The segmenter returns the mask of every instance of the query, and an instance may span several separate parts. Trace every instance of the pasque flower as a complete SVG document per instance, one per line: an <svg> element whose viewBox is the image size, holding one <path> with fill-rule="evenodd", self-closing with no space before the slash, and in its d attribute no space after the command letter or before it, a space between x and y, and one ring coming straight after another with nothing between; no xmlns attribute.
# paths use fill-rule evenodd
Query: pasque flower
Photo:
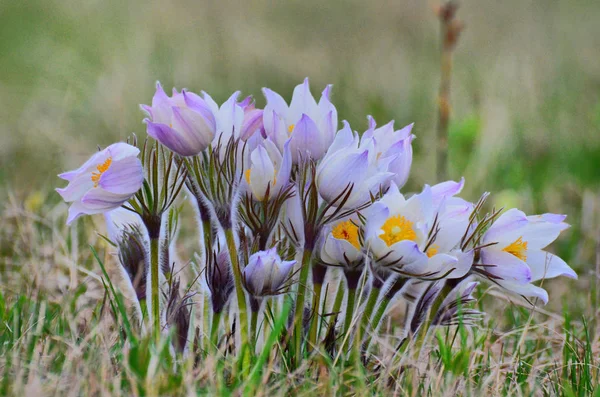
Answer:
<svg viewBox="0 0 600 397"><path fill-rule="evenodd" d="M462 253L457 246L469 223L469 218L473 205L452 196L460 190L462 184L454 184L451 189L446 189L448 183L437 185L433 187L426 186L422 192L405 199L393 182L388 192L366 212L365 238L367 249L374 260L375 266L389 267L405 275L416 276L425 278L443 275L447 277L462 277L472 265L472 252Z"/></svg>
<svg viewBox="0 0 600 397"><path fill-rule="evenodd" d="M386 161L388 171L394 173L393 181L398 188L402 188L408 179L412 163L412 142L415 136L411 134L413 124L410 124L398 130L394 130L394 120L377 129L375 119L369 116L369 128L362 136L363 141L373 140L377 159ZM391 158L391 161L386 159Z"/></svg>
<svg viewBox="0 0 600 397"><path fill-rule="evenodd" d="M103 150L96 153L79 168L75 170L60 174L59 177L69 182L68 187L56 189L65 201L72 203L69 209L67 224L71 223L78 217L85 214L89 215L107 212L119 207L127 201L141 188L144 178L141 161L138 159L139 149L126 143L115 143Z"/></svg>
<svg viewBox="0 0 600 397"><path fill-rule="evenodd" d="M285 282L289 278L289 274L296 262L295 260L289 261L282 261L275 247L264 251L260 251L250 256L248 265L244 268L243 275L245 288L253 295L259 297L271 295L275 295L281 292Z"/></svg>
<svg viewBox="0 0 600 397"><path fill-rule="evenodd" d="M333 143L329 148L326 155L317 167L316 176L316 182L319 193L324 200L335 206L342 206L346 208L352 208L367 202L371 196L378 192L383 185L387 185L395 175L387 170L387 166L392 158L389 158L385 161L378 159L373 139L361 142L357 134L353 133L348 123L344 120L344 128L338 132ZM352 189L346 201L342 203L341 199L350 189Z"/></svg>
<svg viewBox="0 0 600 397"><path fill-rule="evenodd" d="M259 144L250 154L250 163L244 174L246 183L253 196L256 200L263 201L266 197L267 191L270 198L276 197L282 189L288 185L292 166L291 153L289 147L289 139L284 146L283 157L275 145L270 139L266 139Z"/></svg>
<svg viewBox="0 0 600 397"><path fill-rule="evenodd" d="M527 216L521 210L511 209L501 215L486 232L482 238L481 263L484 267L482 273L489 277L500 286L514 293L526 296L539 298L546 304L549 296L545 290L529 283L536 281L561 276L577 278L576 273L559 257L543 250L558 237L560 233L570 226L564 222L566 215L550 214Z"/></svg>
<svg viewBox="0 0 600 397"><path fill-rule="evenodd" d="M321 159L332 142L337 128L337 110L330 101L331 86L327 86L323 92L318 105L310 91L308 77L303 83L295 87L290 105L278 94L267 88L262 88L267 101L263 115L264 127L267 136L271 138L282 152L286 141L291 138L290 149L294 163L298 163L301 158L309 157L315 160Z"/></svg>
<svg viewBox="0 0 600 397"><path fill-rule="evenodd" d="M146 112L149 117L143 120L147 127L147 133L172 151L183 156L193 156L203 151L211 142L214 138L217 126L215 116L208 103L201 97L191 92L184 90L180 93L174 88L172 97L167 96L161 85L157 82L155 94L152 101L152 106L141 105L142 110Z"/></svg>

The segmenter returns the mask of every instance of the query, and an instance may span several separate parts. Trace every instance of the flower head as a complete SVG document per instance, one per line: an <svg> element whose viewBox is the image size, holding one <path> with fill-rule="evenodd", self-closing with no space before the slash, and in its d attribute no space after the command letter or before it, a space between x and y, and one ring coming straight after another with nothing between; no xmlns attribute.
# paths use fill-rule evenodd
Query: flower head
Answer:
<svg viewBox="0 0 600 397"><path fill-rule="evenodd" d="M331 85L326 87L318 103L315 100L310 91L308 77L303 83L297 86L294 90L291 102L289 106L281 96L268 88L262 88L267 101L263 115L264 127L267 136L271 138L282 152L286 141L291 138L290 148L293 161L296 165L301 158L309 157L315 160L321 159L332 142L337 128L337 112L330 100Z"/></svg>
<svg viewBox="0 0 600 397"><path fill-rule="evenodd" d="M547 214L531 216L526 216L523 212L516 209L512 209L507 211L498 218L486 232L482 238L481 263L484 267L482 273L507 290L521 295L540 298L546 304L549 296L545 290L529 283L536 281L561 276L577 278L577 274L559 257L543 250L558 237L560 233L570 226L563 221L567 216L555 214Z"/></svg>
<svg viewBox="0 0 600 397"><path fill-rule="evenodd" d="M471 267L473 256L472 252L463 253L457 246L469 225L469 218L474 206L459 198L451 197L461 189L445 189L445 185L440 184L433 187L426 186L422 192L407 199L400 193L396 185L392 184L388 192L367 211L365 233L365 239L367 247L374 260L375 266L381 269L390 268L402 274L424 278L435 278L441 275L448 277L462 277Z"/></svg>
<svg viewBox="0 0 600 397"><path fill-rule="evenodd" d="M411 132L414 124L410 124L398 130L394 130L394 120L377 129L375 119L369 116L369 128L362 136L363 141L373 140L377 160L387 162L387 170L394 174L392 180L399 189L405 184L408 179L412 163L412 142L415 137Z"/></svg>
<svg viewBox="0 0 600 397"><path fill-rule="evenodd" d="M317 187L322 198L329 203L335 206L342 206L346 208L352 208L365 203L393 178L394 174L387 171L387 163L379 162L373 141L361 142L357 134L353 133L348 123L344 120L344 128L338 132L333 143L329 148L326 155L317 167L316 178ZM347 200L341 200L348 193Z"/></svg>
<svg viewBox="0 0 600 397"><path fill-rule="evenodd" d="M59 177L69 182L68 187L56 189L65 201L71 203L67 220L68 225L78 217L85 214L89 215L107 212L119 207L127 201L141 188L144 178L141 161L138 159L139 149L126 143L115 143L103 150L96 153L78 169L60 174Z"/></svg>
<svg viewBox="0 0 600 397"><path fill-rule="evenodd" d="M156 91L152 101L152 106L141 105L142 110L146 112L149 117L143 120L147 126L147 133L174 152L183 156L193 156L203 151L213 140L217 128L215 117L209 105L204 99L193 93L184 90L180 93L173 89L172 97L167 96L161 85L157 82Z"/></svg>
<svg viewBox="0 0 600 397"><path fill-rule="evenodd" d="M265 251L260 251L250 256L248 265L244 268L243 273L244 283L247 290L253 295L258 297L278 294L284 286L284 284L288 277L296 261L282 261L277 252L275 247Z"/></svg>

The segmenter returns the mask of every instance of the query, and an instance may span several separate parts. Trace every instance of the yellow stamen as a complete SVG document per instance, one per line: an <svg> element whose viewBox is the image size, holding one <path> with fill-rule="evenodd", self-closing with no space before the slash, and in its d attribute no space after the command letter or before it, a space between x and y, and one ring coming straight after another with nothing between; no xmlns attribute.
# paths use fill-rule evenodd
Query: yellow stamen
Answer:
<svg viewBox="0 0 600 397"><path fill-rule="evenodd" d="M296 125L292 124L288 126L288 135L289 137L292 133L295 126Z"/></svg>
<svg viewBox="0 0 600 397"><path fill-rule="evenodd" d="M426 254L429 258L430 258L434 256L438 253L439 249L439 247L437 244L433 244L427 249Z"/></svg>
<svg viewBox="0 0 600 397"><path fill-rule="evenodd" d="M402 216L399 215L388 218L381 228L385 232L379 237L389 246L403 240L407 240L416 241L416 234L413 228L413 223Z"/></svg>
<svg viewBox="0 0 600 397"><path fill-rule="evenodd" d="M527 242L522 240L522 237L520 237L511 244L505 247L503 251L507 252L515 256L521 260L526 262L527 256L526 252L528 244Z"/></svg>
<svg viewBox="0 0 600 397"><path fill-rule="evenodd" d="M93 172L91 178L91 179L94 183L94 187L98 187L100 178L101 178L102 174L108 170L112 162L112 157L108 157L105 162L101 164L96 167L98 171L99 172Z"/></svg>
<svg viewBox="0 0 600 397"><path fill-rule="evenodd" d="M360 245L358 235L358 227L351 221L349 220L338 223L333 229L332 234L334 238L348 241L351 244L357 249L360 249Z"/></svg>
<svg viewBox="0 0 600 397"><path fill-rule="evenodd" d="M250 181L251 169L247 169L245 172L245 178L248 184L250 184Z"/></svg>

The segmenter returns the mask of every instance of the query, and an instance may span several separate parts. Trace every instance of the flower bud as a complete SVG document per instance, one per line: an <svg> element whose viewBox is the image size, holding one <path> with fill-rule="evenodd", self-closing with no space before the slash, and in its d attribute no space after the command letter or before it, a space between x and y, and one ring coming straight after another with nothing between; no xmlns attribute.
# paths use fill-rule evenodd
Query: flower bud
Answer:
<svg viewBox="0 0 600 397"><path fill-rule="evenodd" d="M266 251L260 251L250 256L248 265L244 269L243 274L245 287L252 295L261 297L262 296L275 295L281 292L288 277L296 261L282 261L277 253L276 248L272 248Z"/></svg>
<svg viewBox="0 0 600 397"><path fill-rule="evenodd" d="M217 253L214 253L207 264L206 275L206 280L211 293L211 300L213 307L213 311L217 313L221 312L226 305L233 290L234 286L231 270L231 266L228 253L226 250L222 250Z"/></svg>
<svg viewBox="0 0 600 397"><path fill-rule="evenodd" d="M143 120L147 125L147 133L162 144L174 152L183 156L193 156L203 151L211 142L214 138L217 126L215 116L206 101L198 95L184 90L180 93L174 89L172 97L168 97L158 82L151 106L143 105L140 106L150 117Z"/></svg>

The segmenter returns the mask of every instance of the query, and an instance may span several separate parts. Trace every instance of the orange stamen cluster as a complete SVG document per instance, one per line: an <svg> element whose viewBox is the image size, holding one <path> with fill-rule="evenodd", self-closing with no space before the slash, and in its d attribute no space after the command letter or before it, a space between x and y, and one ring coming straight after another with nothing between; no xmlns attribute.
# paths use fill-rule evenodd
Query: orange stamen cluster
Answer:
<svg viewBox="0 0 600 397"><path fill-rule="evenodd" d="M523 237L519 237L518 239L509 245L504 248L503 251L507 252L515 256L521 260L526 262L527 256L527 249L528 243L521 238Z"/></svg>
<svg viewBox="0 0 600 397"><path fill-rule="evenodd" d="M334 238L347 241L351 244L357 249L360 249L360 244L358 236L358 227L351 221L349 220L338 223L333 229L332 234Z"/></svg>
<svg viewBox="0 0 600 397"><path fill-rule="evenodd" d="M96 167L98 172L93 172L91 178L91 179L94 183L94 187L98 187L100 178L101 178L102 174L108 170L112 162L112 157L108 157L105 162L101 164Z"/></svg>

